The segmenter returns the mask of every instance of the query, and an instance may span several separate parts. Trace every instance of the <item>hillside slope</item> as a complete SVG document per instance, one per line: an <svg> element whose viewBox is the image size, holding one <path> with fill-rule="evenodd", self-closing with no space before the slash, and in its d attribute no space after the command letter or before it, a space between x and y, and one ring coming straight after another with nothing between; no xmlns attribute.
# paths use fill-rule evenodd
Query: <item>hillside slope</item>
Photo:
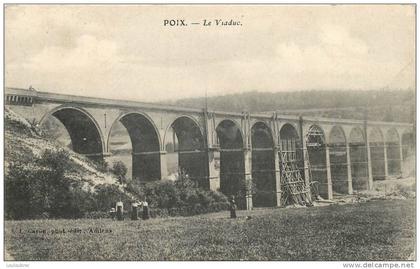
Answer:
<svg viewBox="0 0 420 269"><path fill-rule="evenodd" d="M69 155L71 165L71 169L65 173L66 177L83 182L86 190L93 191L94 187L101 184L113 185L117 184L117 178L111 174L101 172L92 161L82 156L77 154L70 150L61 146L56 142L48 140L42 136L40 130L35 129L30 123L6 107L5 112L5 158L4 162L5 176L7 178L9 165L16 162L25 163L28 165L34 165L33 160L40 157L45 150L50 150L54 152L61 150L65 150ZM33 167L30 169L37 169L37 167Z"/></svg>

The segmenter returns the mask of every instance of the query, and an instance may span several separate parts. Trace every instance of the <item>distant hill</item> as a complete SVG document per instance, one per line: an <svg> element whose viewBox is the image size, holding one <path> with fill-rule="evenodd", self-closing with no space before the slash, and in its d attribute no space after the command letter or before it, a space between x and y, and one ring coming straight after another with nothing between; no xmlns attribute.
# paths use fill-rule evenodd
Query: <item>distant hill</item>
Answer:
<svg viewBox="0 0 420 269"><path fill-rule="evenodd" d="M238 94L231 94L220 96L208 97L208 108L212 110L233 111L239 112L244 111L256 112L281 111L285 114L297 114L341 118L364 119L364 109L368 108L368 120L392 121L413 122L415 118L415 91L411 89L400 90L384 89L380 90L360 91L351 90L347 91L343 90L317 90L290 92L280 92L276 93L262 92L249 92ZM181 99L169 103L188 107L203 108L205 105L205 97ZM318 111L304 111L309 109L318 109Z"/></svg>

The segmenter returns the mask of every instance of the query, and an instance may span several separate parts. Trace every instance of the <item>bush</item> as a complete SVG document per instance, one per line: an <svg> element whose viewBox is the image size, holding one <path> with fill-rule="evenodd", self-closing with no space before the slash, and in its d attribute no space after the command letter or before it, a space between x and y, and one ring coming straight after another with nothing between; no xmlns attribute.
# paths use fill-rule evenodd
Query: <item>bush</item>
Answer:
<svg viewBox="0 0 420 269"><path fill-rule="evenodd" d="M22 164L9 163L9 172L5 179L5 217L8 219L18 219L29 218L34 216L42 212L42 208L37 210L38 206L31 202L36 199L32 199L31 190L34 188L31 185L32 177L30 171L22 168Z"/></svg>
<svg viewBox="0 0 420 269"><path fill-rule="evenodd" d="M108 173L110 169L107 162L101 157L95 157L93 158L87 158L83 161L87 162L94 167L99 171L103 173Z"/></svg>
<svg viewBox="0 0 420 269"><path fill-rule="evenodd" d="M209 212L213 212L228 209L228 200L226 196L219 192L204 189L200 188L196 182L190 179L186 175L181 174L176 181L168 181L166 180L150 182L141 185L131 182L126 186L126 190L142 199L146 199L151 207L151 217L162 216L187 216Z"/></svg>
<svg viewBox="0 0 420 269"><path fill-rule="evenodd" d="M117 187L119 186L114 185L100 184L102 185L97 185L95 188L95 194L93 195L95 203L95 209L99 211L109 212L110 208L115 207L115 203L120 200L127 206L131 204L131 199L123 192Z"/></svg>
<svg viewBox="0 0 420 269"><path fill-rule="evenodd" d="M142 188L139 184L134 183L134 181L131 181L127 183L125 187L125 191L134 195L137 197L143 197L145 196L144 192Z"/></svg>
<svg viewBox="0 0 420 269"><path fill-rule="evenodd" d="M149 203L151 207L166 209L193 206L197 204L205 207L213 203L224 202L228 201L227 197L221 193L200 188L195 182L187 177L182 176L174 182L172 181L158 181L147 183L142 186L142 191L136 191L136 193L142 193Z"/></svg>
<svg viewBox="0 0 420 269"><path fill-rule="evenodd" d="M186 216L222 210L227 206L227 199L222 193L202 189L193 181L182 174L177 181L155 181L140 185L131 182L126 185L124 191L116 185L102 184L96 186L93 193L85 190L82 182L76 181L66 177L65 172L74 169L70 161L69 153L65 150L46 150L41 157L36 158L30 163L9 163L8 172L5 178L5 215L7 219L56 218L78 218L83 217L94 218L108 216L109 209L115 206L116 202L120 200L124 203L126 212L131 210L130 206L133 198L126 193L128 193L140 200L146 199L152 211L152 216ZM124 172L122 167L120 175Z"/></svg>
<svg viewBox="0 0 420 269"><path fill-rule="evenodd" d="M144 193L145 197L142 197L147 200L151 207L166 208L170 208L175 206L179 204L179 192L175 186L175 184L171 181L161 180L163 181L157 181L144 184Z"/></svg>
<svg viewBox="0 0 420 269"><path fill-rule="evenodd" d="M48 216L52 218L64 217L65 218L72 218L82 216L84 211L91 210L91 206L93 205L91 197L83 190L80 182L75 182L64 176L65 171L70 169L70 164L68 152L64 150L53 151L47 149L40 158L33 160L33 163L9 163L9 172L5 178L5 188L6 218L18 219L37 218Z"/></svg>
<svg viewBox="0 0 420 269"><path fill-rule="evenodd" d="M34 159L32 163L10 163L8 173L5 177L5 215L7 219L56 218L79 218L84 216L86 212L97 211L108 211L114 204L120 198L127 202L129 199L118 187L110 185L100 185L96 187L96 193L93 194L83 189L83 183L66 177L65 172L72 169L68 151L62 150L46 150L40 157Z"/></svg>
<svg viewBox="0 0 420 269"><path fill-rule="evenodd" d="M118 161L113 163L113 167L112 170L113 174L115 174L119 180L120 184L124 183L126 182L126 178L127 168L125 164L121 161Z"/></svg>
<svg viewBox="0 0 420 269"><path fill-rule="evenodd" d="M70 196L69 202L65 213L60 217L70 217L77 218L82 217L86 213L97 209L95 199L92 193L85 191L80 183L76 181L76 183L71 185L69 190Z"/></svg>
<svg viewBox="0 0 420 269"><path fill-rule="evenodd" d="M188 178L186 175L182 174L176 181L163 180L161 181L155 181L142 184L136 183L133 181L127 184L125 188L126 191L136 196L141 200L146 199L149 204L151 217L182 216L188 216L210 212L214 212L228 209L229 204L226 196L220 192L208 190L200 188L196 182Z"/></svg>

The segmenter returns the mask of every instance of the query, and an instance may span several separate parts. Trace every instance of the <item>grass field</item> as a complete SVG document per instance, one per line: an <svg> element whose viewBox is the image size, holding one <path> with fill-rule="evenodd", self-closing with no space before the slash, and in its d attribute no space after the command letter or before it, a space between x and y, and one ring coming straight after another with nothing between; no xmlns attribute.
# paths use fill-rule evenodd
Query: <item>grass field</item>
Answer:
<svg viewBox="0 0 420 269"><path fill-rule="evenodd" d="M414 259L415 243L415 199L405 200L373 201L366 203L328 206L322 207L282 209L258 209L251 212L239 211L239 218L232 220L228 218L228 212L223 212L191 217L153 219L146 222L128 220L121 222L109 220L63 220L5 221L5 243L7 254L18 260L401 260ZM247 220L248 215L253 217Z"/></svg>

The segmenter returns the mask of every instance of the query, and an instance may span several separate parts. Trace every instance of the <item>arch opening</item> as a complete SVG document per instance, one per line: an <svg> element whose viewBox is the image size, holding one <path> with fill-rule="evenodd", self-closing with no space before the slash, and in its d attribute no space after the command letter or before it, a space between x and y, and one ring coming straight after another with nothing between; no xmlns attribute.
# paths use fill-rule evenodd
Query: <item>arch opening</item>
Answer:
<svg viewBox="0 0 420 269"><path fill-rule="evenodd" d="M415 176L416 165L415 162L415 148L416 150L415 143L415 136L413 132L407 132L407 131L403 133L402 138L402 147L403 163L402 172L404 177L413 176Z"/></svg>
<svg viewBox="0 0 420 269"><path fill-rule="evenodd" d="M42 126L50 136L58 140L60 144L71 149L76 153L84 155L93 160L98 161L103 160L103 148L102 137L96 124L92 118L85 112L79 109L67 107L54 111L42 121Z"/></svg>
<svg viewBox="0 0 420 269"><path fill-rule="evenodd" d="M245 174L243 140L242 135L238 126L236 123L230 120L224 120L216 127L217 136L220 147L220 191L227 195L235 195L237 203L239 208L246 208L246 204L245 197L246 193L245 184Z"/></svg>
<svg viewBox="0 0 420 269"><path fill-rule="evenodd" d="M264 122L256 122L251 129L252 153L252 176L254 189L253 196L253 205L256 207L268 207L276 205L275 164L273 144L273 139L270 128Z"/></svg>
<svg viewBox="0 0 420 269"><path fill-rule="evenodd" d="M112 154L113 154L112 159L117 160L122 160L128 167L129 174L131 170L131 178L137 183L141 183L161 179L160 148L159 138L154 125L147 117L139 113L130 113L122 116L112 125L109 137L109 148Z"/></svg>
<svg viewBox="0 0 420 269"><path fill-rule="evenodd" d="M388 172L389 176L400 176L401 174L401 163L400 148L399 137L398 133L396 129L391 129L387 131L386 138L387 161L388 167Z"/></svg>
<svg viewBox="0 0 420 269"><path fill-rule="evenodd" d="M410 156L414 156L415 154L415 137L413 133L411 132L404 132L402 136L403 155L403 159L405 160L409 158Z"/></svg>
<svg viewBox="0 0 420 269"><path fill-rule="evenodd" d="M197 123L188 117L182 116L184 117L177 118L171 125L166 134L165 150L167 151L167 166L169 174L183 173L196 182L200 187L209 188L209 183L207 179L207 174L206 155L203 135Z"/></svg>
<svg viewBox="0 0 420 269"><path fill-rule="evenodd" d="M351 165L352 185L354 191L367 190L368 188L368 167L367 150L363 131L358 127L356 127L351 130L349 138L350 157Z"/></svg>
<svg viewBox="0 0 420 269"><path fill-rule="evenodd" d="M349 194L348 181L347 155L346 139L345 134L341 127L335 126L330 131L329 141L330 167L332 183L333 195L338 194Z"/></svg>
<svg viewBox="0 0 420 269"><path fill-rule="evenodd" d="M299 178L304 180L304 170L302 150L302 144L298 133L292 124L286 123L280 130L279 134L280 138L280 159L281 179L281 189L282 193L285 193L287 188L286 184L288 184L287 180L285 176L286 172L294 178ZM281 204L284 205L293 204L294 202L292 198L293 197L282 195L282 199Z"/></svg>
<svg viewBox="0 0 420 269"><path fill-rule="evenodd" d="M319 195L324 199L328 199L328 182L327 178L326 155L326 142L324 132L319 126L313 125L309 129L306 138L306 145L309 158L309 169L311 176L312 184L316 182L318 183L314 186L317 186Z"/></svg>
<svg viewBox="0 0 420 269"><path fill-rule="evenodd" d="M371 157L372 175L373 180L381 180L385 179L386 175L386 173L385 168L386 170L384 154L385 146L382 133L379 128L374 128L370 133L369 140L369 144Z"/></svg>

